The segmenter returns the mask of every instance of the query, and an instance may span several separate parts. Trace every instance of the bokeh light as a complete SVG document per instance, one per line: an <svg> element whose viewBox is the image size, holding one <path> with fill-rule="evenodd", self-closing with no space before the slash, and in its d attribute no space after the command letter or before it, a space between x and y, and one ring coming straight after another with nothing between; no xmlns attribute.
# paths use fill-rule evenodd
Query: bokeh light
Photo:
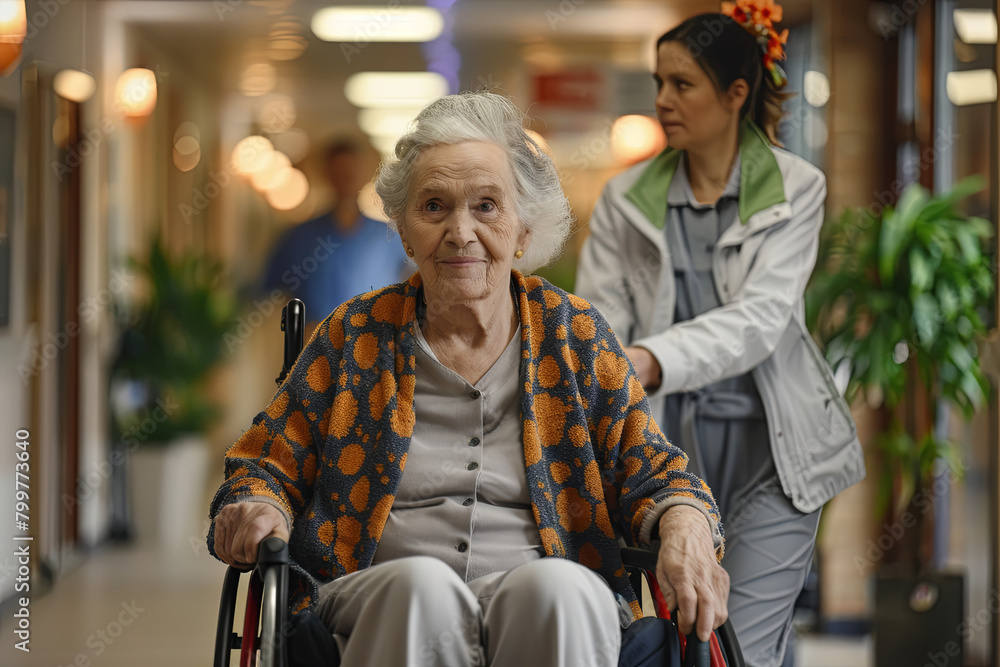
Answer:
<svg viewBox="0 0 1000 667"><path fill-rule="evenodd" d="M281 211L289 211L295 209L305 201L309 191L309 183L304 173L293 167L286 167L277 174L269 189L265 193L266 200L275 209Z"/></svg>
<svg viewBox="0 0 1000 667"><path fill-rule="evenodd" d="M618 118L613 124L611 130L611 147L614 157L622 164L631 164L647 158L662 150L666 146L666 141L659 123L651 117L642 115L626 115Z"/></svg>
<svg viewBox="0 0 1000 667"><path fill-rule="evenodd" d="M124 71L117 80L115 90L115 107L123 116L134 118L148 116L154 110L157 99L157 86L155 76L151 70L144 68L132 68Z"/></svg>

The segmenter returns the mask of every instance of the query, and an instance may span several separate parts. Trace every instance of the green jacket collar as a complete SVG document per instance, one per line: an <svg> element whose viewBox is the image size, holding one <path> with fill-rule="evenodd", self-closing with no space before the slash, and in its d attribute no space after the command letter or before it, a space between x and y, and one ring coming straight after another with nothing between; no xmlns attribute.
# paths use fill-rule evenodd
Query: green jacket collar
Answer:
<svg viewBox="0 0 1000 667"><path fill-rule="evenodd" d="M761 129L749 120L741 123L739 152L741 164L739 206L740 221L744 224L756 213L786 201L783 179L769 141ZM665 225L667 210L667 196L673 177L680 162L682 151L668 147L653 159L625 195L632 203L636 205L655 227L662 229Z"/></svg>

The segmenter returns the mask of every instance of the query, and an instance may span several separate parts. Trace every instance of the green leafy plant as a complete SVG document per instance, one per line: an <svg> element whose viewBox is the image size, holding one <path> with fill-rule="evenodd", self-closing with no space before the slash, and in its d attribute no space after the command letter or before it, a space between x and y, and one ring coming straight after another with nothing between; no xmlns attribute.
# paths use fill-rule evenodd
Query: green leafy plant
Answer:
<svg viewBox="0 0 1000 667"><path fill-rule="evenodd" d="M188 252L172 258L157 235L151 243L147 261L130 260L131 267L148 282L148 297L140 304L123 333L121 350L112 372L113 380L128 384L138 396L129 409L116 411L114 423L119 436L130 433L138 441L157 443L167 442L180 436L204 432L218 415L218 407L207 399L203 388L204 380L220 358L224 349L223 336L233 325L235 314L234 304L221 289L222 273L220 265L199 254Z"/></svg>
<svg viewBox="0 0 1000 667"><path fill-rule="evenodd" d="M936 198L918 185L907 187L894 208L888 207L878 218L867 211L847 210L823 230L816 270L806 293L807 322L824 347L827 359L835 370L845 363L850 372L846 399L851 403L860 391L872 406L884 405L889 416L888 426L876 441L885 456L879 488L879 511L906 506L927 483L938 458L947 461L957 474L961 471L955 444L934 434L939 401L948 401L959 407L968 420L990 390L979 364L975 344L987 332L981 315L989 308L994 278L989 258L981 252L981 242L992 234L991 224L982 218L964 216L957 208L960 201L982 189L983 179L976 177L959 182L952 191ZM925 387L926 404L915 408L927 411L932 427L928 433L911 433L902 425L896 410L905 397L918 381Z"/></svg>

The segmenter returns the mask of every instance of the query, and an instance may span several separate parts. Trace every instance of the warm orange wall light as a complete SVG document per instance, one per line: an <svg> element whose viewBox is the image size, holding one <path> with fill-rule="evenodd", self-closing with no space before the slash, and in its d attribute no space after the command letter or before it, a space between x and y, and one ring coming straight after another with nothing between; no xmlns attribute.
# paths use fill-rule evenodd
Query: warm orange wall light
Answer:
<svg viewBox="0 0 1000 667"><path fill-rule="evenodd" d="M157 99L156 77L151 70L143 68L133 68L124 71L118 78L115 89L115 108L122 115L129 118L138 119L150 115L155 107Z"/></svg>
<svg viewBox="0 0 1000 667"><path fill-rule="evenodd" d="M0 0L0 75L6 75L12 72L18 63L22 52L27 27L26 10L24 0Z"/></svg>

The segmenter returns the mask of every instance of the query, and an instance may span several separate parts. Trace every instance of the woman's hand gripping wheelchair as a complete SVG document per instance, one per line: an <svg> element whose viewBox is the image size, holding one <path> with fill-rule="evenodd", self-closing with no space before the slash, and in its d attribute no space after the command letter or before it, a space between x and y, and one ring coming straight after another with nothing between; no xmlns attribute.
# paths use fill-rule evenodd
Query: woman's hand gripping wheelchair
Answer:
<svg viewBox="0 0 1000 667"><path fill-rule="evenodd" d="M261 542L256 568L250 574L242 636L233 631L233 625L238 585L243 571L230 565L225 576L218 621L213 667L229 667L233 650L240 650L240 667L256 667L258 660L261 667L289 667L288 642L309 639L287 633L290 626L287 616L289 546L279 538L271 537ZM746 667L735 633L729 620L715 631L709 642L701 642L693 632L686 637L677 631L655 577L657 548L655 542L652 550L622 547L621 556L635 591L640 591L643 574L654 602L657 618L644 618L634 622L624 633L619 667L674 667ZM301 300L292 298L282 311L281 326L285 336L283 369L276 381L281 385L303 347L305 308ZM328 665L338 665L340 656L330 655Z"/></svg>

